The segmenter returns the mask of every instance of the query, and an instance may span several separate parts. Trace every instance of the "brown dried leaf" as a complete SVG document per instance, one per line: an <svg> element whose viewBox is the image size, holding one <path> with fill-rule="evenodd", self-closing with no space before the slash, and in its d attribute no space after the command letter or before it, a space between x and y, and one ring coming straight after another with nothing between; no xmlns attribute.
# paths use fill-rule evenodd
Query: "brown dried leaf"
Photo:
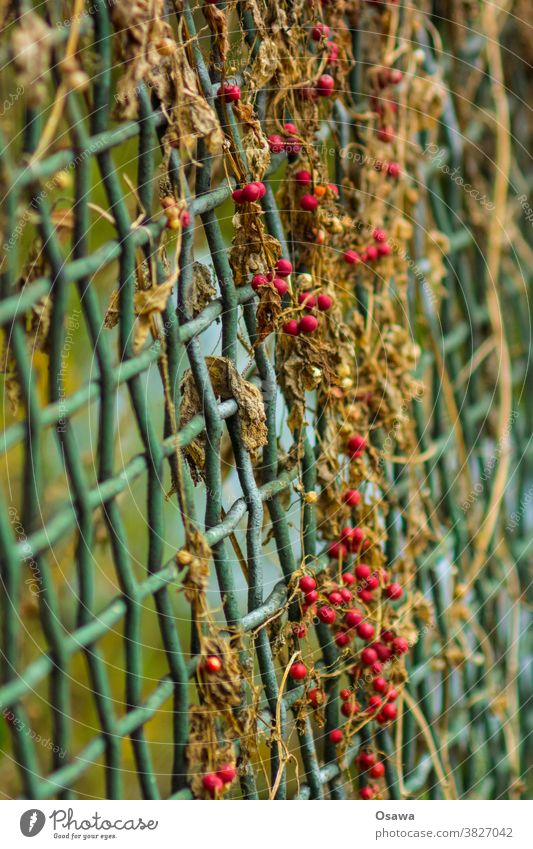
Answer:
<svg viewBox="0 0 533 849"><path fill-rule="evenodd" d="M267 443L266 417L261 392L257 387L242 378L231 361L223 357L206 357L206 363L214 393L221 400L233 399L237 402L241 435L244 446L255 461L259 449ZM196 415L202 412L203 406L191 371L187 370L182 380L181 387L180 430ZM191 468L191 472L195 480L202 479L205 462L205 435L203 434L184 449Z"/></svg>
<svg viewBox="0 0 533 849"><path fill-rule="evenodd" d="M267 36L262 39L255 59L249 73L249 81L251 86L255 89L259 89L263 87L268 83L281 67L281 61L277 45L271 38Z"/></svg>
<svg viewBox="0 0 533 849"><path fill-rule="evenodd" d="M198 262L194 262L192 270L192 281L187 300L193 317L197 316L217 294L212 282L211 272L208 267Z"/></svg>
<svg viewBox="0 0 533 849"><path fill-rule="evenodd" d="M220 9L213 3L205 3L202 8L202 11L210 30L213 34L214 38L214 43L219 53L221 62L225 62L229 48L227 17L226 12Z"/></svg>

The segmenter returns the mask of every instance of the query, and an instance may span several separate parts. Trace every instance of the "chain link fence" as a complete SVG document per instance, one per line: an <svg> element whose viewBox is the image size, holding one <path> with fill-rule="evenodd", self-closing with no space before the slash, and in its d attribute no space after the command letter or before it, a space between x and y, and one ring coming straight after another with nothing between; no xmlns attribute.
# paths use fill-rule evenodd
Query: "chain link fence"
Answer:
<svg viewBox="0 0 533 849"><path fill-rule="evenodd" d="M7 4L3 52L4 100L0 146L3 232L0 307L4 374L2 496L0 504L3 794L33 798L133 797L334 798L516 798L523 794L529 723L526 618L531 481L527 215L515 215L527 177L506 95L501 44L516 36L486 4L456 3L446 20L436 4L338 2L203 4L90 0L86 3Z"/></svg>

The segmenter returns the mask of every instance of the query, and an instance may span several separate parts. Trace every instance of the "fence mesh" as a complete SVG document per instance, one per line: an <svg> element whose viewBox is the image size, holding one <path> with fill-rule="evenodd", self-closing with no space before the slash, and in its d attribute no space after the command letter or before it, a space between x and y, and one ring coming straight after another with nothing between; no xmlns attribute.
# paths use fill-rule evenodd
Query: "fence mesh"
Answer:
<svg viewBox="0 0 533 849"><path fill-rule="evenodd" d="M523 793L528 723L528 647L523 632L528 574L531 402L527 262L523 139L505 93L513 60L502 66L502 47L516 37L516 24L490 4L454 2L446 18L440 4L245 2L192 7L185 1L7 4L2 61L6 98L0 144L3 220L0 308L4 373L2 497L0 504L3 794L33 798L124 797L342 798L357 792L363 798L517 798Z"/></svg>

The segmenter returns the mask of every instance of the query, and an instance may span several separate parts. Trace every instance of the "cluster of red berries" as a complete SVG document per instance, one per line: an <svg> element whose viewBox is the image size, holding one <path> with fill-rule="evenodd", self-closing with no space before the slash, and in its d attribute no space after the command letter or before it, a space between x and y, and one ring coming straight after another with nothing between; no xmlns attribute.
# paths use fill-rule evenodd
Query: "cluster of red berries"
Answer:
<svg viewBox="0 0 533 849"><path fill-rule="evenodd" d="M385 766L382 761L378 761L375 754L366 750L359 752L356 762L359 768L360 772L372 779L380 779L384 777L385 773ZM377 785L364 785L360 786L359 795L362 800L369 800L374 798L379 789Z"/></svg>
<svg viewBox="0 0 533 849"><path fill-rule="evenodd" d="M237 205L254 202L264 197L266 193L266 186L260 181L253 181L240 188L236 189L232 192L232 198Z"/></svg>
<svg viewBox="0 0 533 849"><path fill-rule="evenodd" d="M378 138L385 143L391 143L395 137L395 130L391 123L386 123L386 117L391 114L395 114L398 110L398 103L394 100L390 99L384 100L373 96L371 99L371 104L374 111L378 114L381 123L378 129ZM382 68L378 74L377 81L380 89L385 89L389 87L398 85L403 80L403 74L399 69L389 68Z"/></svg>
<svg viewBox="0 0 533 849"><path fill-rule="evenodd" d="M369 246L361 253L354 250L348 250L343 254L343 258L346 263L350 265L354 265L362 262L366 264L377 260L382 257L391 255L392 251L392 247L387 241L387 236L386 231L381 228L375 228L373 232L373 238L376 243Z"/></svg>
<svg viewBox="0 0 533 849"><path fill-rule="evenodd" d="M291 319L284 324L282 328L283 332L289 335L296 336L303 334L309 335L315 332L318 326L318 322L316 317L310 313L317 309L322 312L326 312L330 310L333 304L333 300L330 295L323 293L314 294L308 291L304 291L298 297L299 304L309 313L302 316L299 321L295 319Z"/></svg>
<svg viewBox="0 0 533 849"><path fill-rule="evenodd" d="M170 229L177 230L186 227L190 224L190 213L185 209L179 207L175 198L169 195L162 198L161 202L167 221L167 225Z"/></svg>
<svg viewBox="0 0 533 849"><path fill-rule="evenodd" d="M271 282L274 286L280 297L284 296L288 290L289 286L285 278L289 277L292 271L292 264L288 259L280 258L277 262L275 268L275 274L270 272L263 274L257 274L253 276L251 284L254 292Z"/></svg>
<svg viewBox="0 0 533 849"><path fill-rule="evenodd" d="M322 42L326 48L326 56L327 64L332 66L337 63L339 49L337 44L331 40L327 40L330 34L330 29L326 24L318 23L313 26L311 30L311 37L314 42Z"/></svg>
<svg viewBox="0 0 533 849"><path fill-rule="evenodd" d="M285 137L278 134L272 134L268 136L268 141L269 147L272 153L280 153L285 152L290 156L295 156L302 150L302 144L297 137L298 133L297 127L292 122L286 122L283 126Z"/></svg>
<svg viewBox="0 0 533 849"><path fill-rule="evenodd" d="M374 163L374 169L379 172L384 171L390 176L394 178L398 178L401 174L401 168L399 163L394 161L388 162L380 160L376 160Z"/></svg>
<svg viewBox="0 0 533 849"><path fill-rule="evenodd" d="M300 207L303 211L307 211L311 212L317 209L319 204L319 200L325 196L329 190L334 196L338 196L338 187L333 183L327 183L326 185L318 184L313 187L313 193L305 192L300 198ZM313 184L313 177L312 173L306 170L300 170L294 174L294 179L298 185L305 188Z"/></svg>
<svg viewBox="0 0 533 849"><path fill-rule="evenodd" d="M203 776L202 783L205 790L214 798L221 793L224 787L232 783L235 779L237 775L236 768L231 764L225 764L218 769L216 773L208 773Z"/></svg>

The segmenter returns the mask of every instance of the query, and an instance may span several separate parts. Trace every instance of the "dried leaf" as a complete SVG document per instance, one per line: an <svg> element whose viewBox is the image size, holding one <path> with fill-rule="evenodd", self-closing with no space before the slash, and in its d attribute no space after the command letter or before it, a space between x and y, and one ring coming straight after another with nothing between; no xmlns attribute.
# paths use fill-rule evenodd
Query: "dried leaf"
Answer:
<svg viewBox="0 0 533 849"><path fill-rule="evenodd" d="M206 363L214 393L221 400L233 399L237 402L241 435L244 446L255 461L259 450L267 441L266 415L260 389L242 378L231 361L223 357L206 357ZM199 396L191 370L187 370L181 384L180 429L184 427L192 418L203 410L203 403ZM205 463L205 433L194 440L185 450L194 480L201 479Z"/></svg>
<svg viewBox="0 0 533 849"><path fill-rule="evenodd" d="M194 262L192 270L192 281L190 289L187 296L187 301L193 317L197 316L208 304L216 295L216 291L213 285L210 268L198 262Z"/></svg>

